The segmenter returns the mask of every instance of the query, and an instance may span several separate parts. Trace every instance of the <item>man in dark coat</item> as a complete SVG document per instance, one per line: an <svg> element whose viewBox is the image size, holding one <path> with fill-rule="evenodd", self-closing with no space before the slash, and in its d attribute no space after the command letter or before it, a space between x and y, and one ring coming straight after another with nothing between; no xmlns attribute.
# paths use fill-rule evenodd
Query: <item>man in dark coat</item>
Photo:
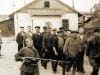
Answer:
<svg viewBox="0 0 100 75"><path fill-rule="evenodd" d="M27 41L26 45L27 47L22 48L15 56L16 61L24 61L20 69L21 71L20 75L39 75L39 71L38 64L37 65L38 60L34 58L38 58L39 56L39 55L36 49L34 48L33 47L33 41L29 41L31 40ZM26 57L26 58L25 59L25 57Z"/></svg>
<svg viewBox="0 0 100 75"><path fill-rule="evenodd" d="M84 57L85 51L87 47L87 39L84 33L84 28L82 27L79 28L79 32L78 36L81 41L81 50L82 50L79 55L79 64L77 68L77 71L84 73L85 73L84 66Z"/></svg>
<svg viewBox="0 0 100 75"><path fill-rule="evenodd" d="M55 51L56 49L57 55L55 54L54 53L53 60L58 60L59 59L58 56L58 51L57 53L58 48L58 40L57 29L53 29L52 32L53 39L54 43ZM55 74L57 72L57 68L58 62L54 61L56 62L52 62L52 69Z"/></svg>
<svg viewBox="0 0 100 75"><path fill-rule="evenodd" d="M42 52L41 54L42 48L42 34L40 32L40 27L38 26L35 27L36 33L33 34L32 37L33 42L34 46L37 50L41 58L42 56Z"/></svg>
<svg viewBox="0 0 100 75"><path fill-rule="evenodd" d="M18 51L22 48L24 47L25 43L25 36L24 27L20 27L20 32L17 34L16 41L18 45Z"/></svg>
<svg viewBox="0 0 100 75"><path fill-rule="evenodd" d="M88 44L87 53L86 53L89 58L90 63L93 68L93 70L91 74L92 75L98 75L99 70L100 66L100 32L97 32L95 29L95 32L94 37L90 40L89 40Z"/></svg>
<svg viewBox="0 0 100 75"><path fill-rule="evenodd" d="M43 47L44 51L43 56L45 59L53 59L54 55L57 54L56 50L54 46L54 41L53 37L51 33L51 28L48 28L47 33L43 38ZM44 64L43 65L46 70L47 68L47 62L49 61L44 61ZM53 65L52 63L52 68L54 68Z"/></svg>
<svg viewBox="0 0 100 75"><path fill-rule="evenodd" d="M46 35L47 31L47 27L45 25L43 28L42 37Z"/></svg>

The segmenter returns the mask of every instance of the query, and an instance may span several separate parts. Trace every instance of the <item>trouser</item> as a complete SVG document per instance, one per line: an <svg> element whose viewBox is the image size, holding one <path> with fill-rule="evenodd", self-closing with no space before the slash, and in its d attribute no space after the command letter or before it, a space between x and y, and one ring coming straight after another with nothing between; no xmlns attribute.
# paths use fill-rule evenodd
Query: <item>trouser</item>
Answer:
<svg viewBox="0 0 100 75"><path fill-rule="evenodd" d="M18 44L18 50L19 52L22 47L23 49L23 44Z"/></svg>
<svg viewBox="0 0 100 75"><path fill-rule="evenodd" d="M53 72L56 72L57 71L58 61L59 61L63 58L62 57L63 52L61 51L63 51L62 48L56 48L58 55L56 55L54 54L52 59L55 60L57 60L57 62L52 61L52 68Z"/></svg>
<svg viewBox="0 0 100 75"><path fill-rule="evenodd" d="M56 72L57 70L58 61L58 56L57 55L53 55L55 56L51 59L56 60L57 60L57 61L52 61L52 68L53 72Z"/></svg>
<svg viewBox="0 0 100 75"><path fill-rule="evenodd" d="M19 75L33 75L35 74L31 73L21 71L21 74Z"/></svg>
<svg viewBox="0 0 100 75"><path fill-rule="evenodd" d="M100 58L96 59L94 59L90 57L89 58L90 63L93 68L93 70L91 74L92 75L99 75L98 72L99 72L100 64Z"/></svg>
<svg viewBox="0 0 100 75"><path fill-rule="evenodd" d="M32 65L29 63L24 62L20 69L21 70L20 75L39 75L39 68L37 64L33 65L32 63Z"/></svg>
<svg viewBox="0 0 100 75"><path fill-rule="evenodd" d="M57 53L58 51L58 56L59 60L64 60L63 48L58 48Z"/></svg>
<svg viewBox="0 0 100 75"><path fill-rule="evenodd" d="M84 51L83 51L79 53L78 62L77 71L82 72L84 71Z"/></svg>
<svg viewBox="0 0 100 75"><path fill-rule="evenodd" d="M67 60L66 58L67 62L71 62L69 63L68 63L66 67L68 73L68 70L69 72L72 66L74 71L75 70L76 70L79 63L78 60L79 62L78 56L74 57L73 58L69 56L69 58L67 55Z"/></svg>
<svg viewBox="0 0 100 75"><path fill-rule="evenodd" d="M72 67L73 67L73 71L77 71L76 70L79 63L78 60L78 56L77 56L73 58L67 55L66 56L65 62L66 61L62 66L63 71L63 75L65 75L65 71L69 72L71 68Z"/></svg>
<svg viewBox="0 0 100 75"><path fill-rule="evenodd" d="M99 72L99 68L93 68L93 70L91 74L92 75L100 75L98 74Z"/></svg>
<svg viewBox="0 0 100 75"><path fill-rule="evenodd" d="M36 73L24 72L22 70L20 75L39 75L39 73Z"/></svg>
<svg viewBox="0 0 100 75"><path fill-rule="evenodd" d="M49 47L47 48L47 52L46 51L43 53L43 57L44 59L53 59L54 55L53 47ZM44 68L47 68L47 63L49 62L46 60L46 61L43 61L43 66ZM53 65L53 64L52 65ZM53 66L52 66L53 67Z"/></svg>

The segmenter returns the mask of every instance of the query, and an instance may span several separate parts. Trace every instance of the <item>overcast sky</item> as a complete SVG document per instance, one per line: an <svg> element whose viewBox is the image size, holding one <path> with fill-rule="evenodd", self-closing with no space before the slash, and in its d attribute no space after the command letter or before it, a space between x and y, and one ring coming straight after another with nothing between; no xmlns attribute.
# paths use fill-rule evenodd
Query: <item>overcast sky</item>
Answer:
<svg viewBox="0 0 100 75"><path fill-rule="evenodd" d="M33 1L34 0L4 0L0 0L0 15L5 14L3 15L7 14L11 14L9 13L13 12L13 1L14 1L14 10L16 10L23 6L25 5L23 4L27 4ZM75 9L82 12L86 12L90 11L91 8L100 1L100 0L73 0L74 1L74 5ZM62 1L72 7L73 3L72 5L72 0L61 0Z"/></svg>

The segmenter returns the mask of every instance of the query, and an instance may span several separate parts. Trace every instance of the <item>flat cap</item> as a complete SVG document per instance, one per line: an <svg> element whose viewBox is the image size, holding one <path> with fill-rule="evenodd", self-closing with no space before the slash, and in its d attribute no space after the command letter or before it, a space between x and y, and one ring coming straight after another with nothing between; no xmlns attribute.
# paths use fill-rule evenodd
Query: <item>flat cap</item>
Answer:
<svg viewBox="0 0 100 75"><path fill-rule="evenodd" d="M40 30L40 26L35 26L35 28L39 28Z"/></svg>

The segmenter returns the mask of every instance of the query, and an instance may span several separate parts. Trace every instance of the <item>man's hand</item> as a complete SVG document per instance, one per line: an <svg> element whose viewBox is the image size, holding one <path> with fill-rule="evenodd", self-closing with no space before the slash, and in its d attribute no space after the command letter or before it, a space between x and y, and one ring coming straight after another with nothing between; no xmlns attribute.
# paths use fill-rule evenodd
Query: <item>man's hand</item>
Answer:
<svg viewBox="0 0 100 75"><path fill-rule="evenodd" d="M46 52L49 50L45 49Z"/></svg>
<svg viewBox="0 0 100 75"><path fill-rule="evenodd" d="M55 47L53 47L53 48L55 55L59 55L58 54Z"/></svg>

